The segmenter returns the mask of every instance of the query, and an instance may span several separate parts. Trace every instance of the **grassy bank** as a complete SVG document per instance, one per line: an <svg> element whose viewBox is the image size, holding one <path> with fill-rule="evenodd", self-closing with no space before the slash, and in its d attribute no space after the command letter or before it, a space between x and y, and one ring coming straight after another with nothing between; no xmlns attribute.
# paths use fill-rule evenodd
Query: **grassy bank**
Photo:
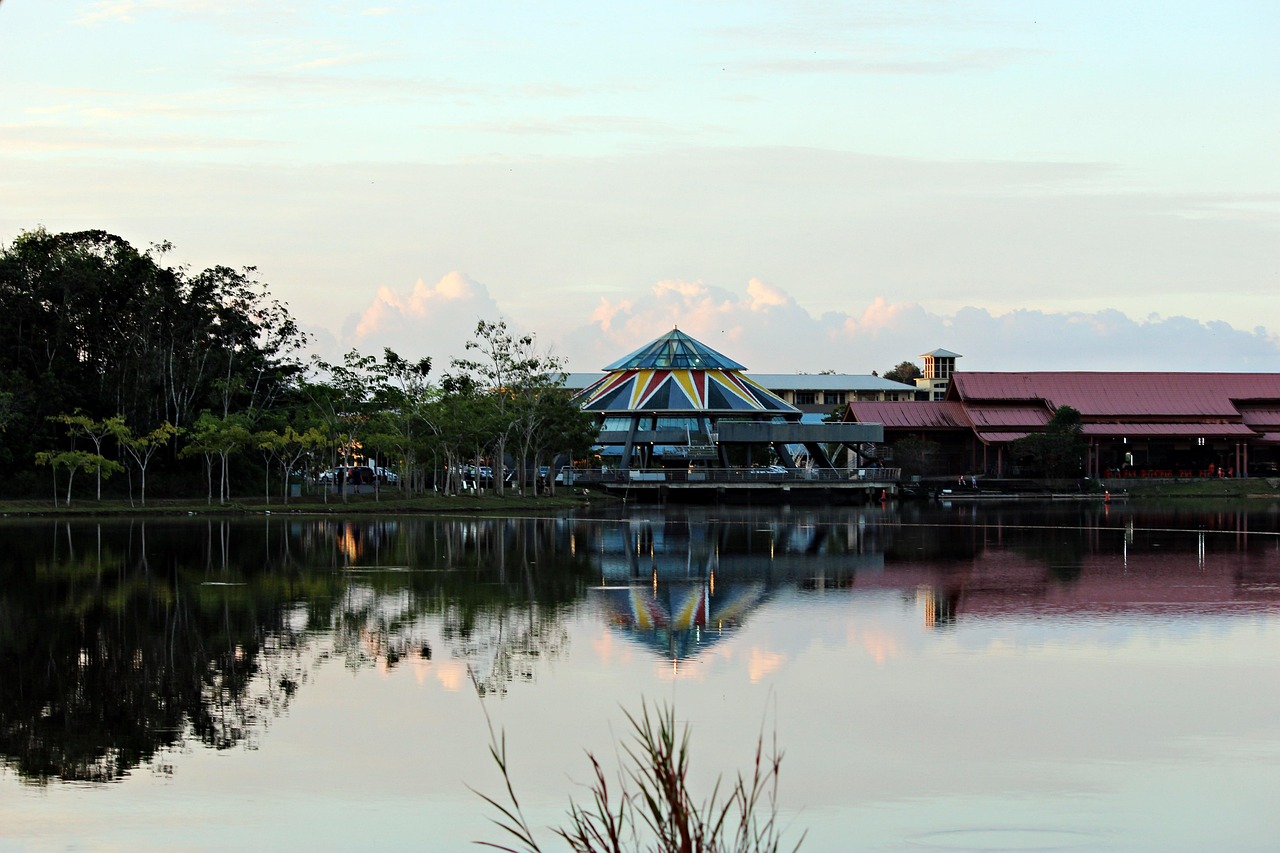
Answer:
<svg viewBox="0 0 1280 853"><path fill-rule="evenodd" d="M603 495L583 489L561 489L553 496L535 496L511 493L501 496L492 494L445 496L434 494L407 498L394 491L384 492L376 498L372 495L350 495L345 502L333 496L326 502L320 497L304 497L290 500L287 504L277 498L268 503L261 498L248 497L224 504L208 503L204 498L148 499L145 507L127 500L107 499L100 501L85 499L73 500L70 507L60 504L55 507L52 500L0 500L0 516L41 515L71 516L168 515L301 514L344 514L469 513L527 511L556 511L584 506L605 499Z"/></svg>
<svg viewBox="0 0 1280 853"><path fill-rule="evenodd" d="M1110 491L1113 495L1124 494L1133 499L1208 498L1247 499L1280 499L1280 478L1264 478L1232 479L1151 479L1132 478L1101 480L1101 487Z"/></svg>

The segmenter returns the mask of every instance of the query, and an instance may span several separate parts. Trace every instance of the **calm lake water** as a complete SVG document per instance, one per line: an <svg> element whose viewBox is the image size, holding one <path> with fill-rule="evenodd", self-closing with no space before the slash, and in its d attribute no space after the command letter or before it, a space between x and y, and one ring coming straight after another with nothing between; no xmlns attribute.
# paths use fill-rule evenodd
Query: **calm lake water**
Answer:
<svg viewBox="0 0 1280 853"><path fill-rule="evenodd" d="M499 795L502 781L488 754L486 714L505 735L515 783L533 825L556 825L589 778L588 750L613 769L629 711L666 704L690 727L694 783L705 792L717 775L749 770L760 732L784 749L779 791L787 839L808 831L803 850L1159 850L1276 849L1280 829L1280 510L1275 506L1158 509L1076 504L990 507L952 506L599 511L558 517L333 519L280 515L234 520L0 520L0 849L468 849L475 840L505 841L474 789Z"/></svg>

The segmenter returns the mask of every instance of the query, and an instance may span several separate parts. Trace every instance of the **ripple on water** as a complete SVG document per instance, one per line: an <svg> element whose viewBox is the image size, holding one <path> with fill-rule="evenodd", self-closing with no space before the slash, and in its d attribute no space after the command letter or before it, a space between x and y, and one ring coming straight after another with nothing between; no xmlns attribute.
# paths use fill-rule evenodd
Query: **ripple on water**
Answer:
<svg viewBox="0 0 1280 853"><path fill-rule="evenodd" d="M1028 827L991 827L987 828L970 828L934 831L911 837L909 841L914 846L926 849L968 851L1051 851L1095 848L1103 842L1101 837L1093 833L1060 829Z"/></svg>

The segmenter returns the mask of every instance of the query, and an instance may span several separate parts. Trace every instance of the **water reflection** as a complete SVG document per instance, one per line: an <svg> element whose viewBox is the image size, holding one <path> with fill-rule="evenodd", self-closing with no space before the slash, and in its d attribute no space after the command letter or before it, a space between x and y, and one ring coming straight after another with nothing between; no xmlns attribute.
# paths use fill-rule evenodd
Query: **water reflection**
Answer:
<svg viewBox="0 0 1280 853"><path fill-rule="evenodd" d="M142 765L167 773L169 753L193 742L218 750L255 745L322 662L338 660L350 669L461 666L482 696L501 695L518 683L535 681L547 662L571 657L567 619L585 609L642 652L677 667L734 634L782 592L805 601L891 592L930 630L944 631L966 621L1031 616L1038 619L1108 618L1120 614L1169 618L1184 614L1247 615L1280 610L1280 539L1275 508L1142 510L1084 505L1036 507L919 506L862 509L637 511L591 517L169 520L110 522L8 521L0 525L0 552L6 555L0 588L0 753L8 766L30 783L116 781Z"/></svg>

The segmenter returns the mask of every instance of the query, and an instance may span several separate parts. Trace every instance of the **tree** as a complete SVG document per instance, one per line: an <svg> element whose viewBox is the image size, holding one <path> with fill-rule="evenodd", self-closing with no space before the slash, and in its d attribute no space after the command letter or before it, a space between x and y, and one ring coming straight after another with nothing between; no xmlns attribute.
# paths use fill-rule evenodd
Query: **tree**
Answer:
<svg viewBox="0 0 1280 853"><path fill-rule="evenodd" d="M382 450L394 450L400 458L400 488L412 496L418 474L417 454L424 432L431 427L424 422L427 403L435 391L427 380L433 363L429 357L424 357L415 362L405 359L389 348L384 348L384 361L374 369L382 379L375 391L374 405L383 415L375 441Z"/></svg>
<svg viewBox="0 0 1280 853"><path fill-rule="evenodd" d="M208 501L212 502L212 463L215 456L220 460L219 503L223 504L230 499L229 468L229 457L246 447L252 441L252 434L238 416L218 417L206 411L201 414L193 427L186 432L190 437L188 444L180 452L181 456L201 455L205 458L209 489Z"/></svg>
<svg viewBox="0 0 1280 853"><path fill-rule="evenodd" d="M461 489L460 474L465 460L479 455L496 430L493 424L494 410L488 396L468 374L447 374L441 380L441 395L428 406L428 421L432 426L435 447L444 458L446 473L442 491L447 494L455 494Z"/></svg>
<svg viewBox="0 0 1280 853"><path fill-rule="evenodd" d="M189 426L204 409L227 415L252 407L267 408L289 391L301 367L295 355L306 340L282 304L269 299L262 284L251 279L252 267L239 271L217 266L196 274L162 263L163 254L172 248L167 242L142 253L121 238L99 230L53 234L37 228L0 247L0 304L5 308L6 334L0 338L0 390L12 394L6 453L18 460L53 444L57 433L49 418L75 411L96 422L118 415L142 435L167 422L178 428Z"/></svg>
<svg viewBox="0 0 1280 853"><path fill-rule="evenodd" d="M914 384L914 380L922 376L922 371L913 361L903 361L893 368L884 372L883 377L888 380L905 384Z"/></svg>
<svg viewBox="0 0 1280 853"><path fill-rule="evenodd" d="M895 442L892 446L894 464L900 468L903 476L908 477L915 475L925 476L942 473L943 458L941 451L941 445L934 441L922 438L908 437Z"/></svg>
<svg viewBox="0 0 1280 853"><path fill-rule="evenodd" d="M177 433L177 429L167 421L145 435L135 437L126 425L121 424L115 436L123 449L130 455L140 472L140 489L141 503L145 508L146 492L146 473L152 457L159 448L166 445Z"/></svg>
<svg viewBox="0 0 1280 853"><path fill-rule="evenodd" d="M300 388L328 433L331 450L331 464L337 464L336 456L340 453L343 465L350 464L352 454L360 447L360 439L369 419L374 388L379 376L373 371L377 360L371 356L364 356L354 349L345 354L342 364L333 364L314 357L312 365L327 375L327 379L319 381L303 381ZM347 497L345 486L341 491L344 503Z"/></svg>
<svg viewBox="0 0 1280 853"><path fill-rule="evenodd" d="M288 424L279 432L261 432L256 434L256 441L259 441L259 448L275 459L280 468L280 490L284 495L284 502L289 503L289 476L303 459L319 448L325 446L325 434L314 427L306 427L299 431L293 424ZM268 500L270 504L270 488Z"/></svg>
<svg viewBox="0 0 1280 853"><path fill-rule="evenodd" d="M94 420L77 410L74 414L54 416L50 419L68 426L67 435L72 437L83 436L89 439L94 446L93 458L106 461L102 454L102 445L107 438L116 437L124 427L124 417L119 415L100 421ZM96 499L101 502L101 482L103 478L104 468L99 463L95 469L97 474L96 487ZM122 466L117 466L122 471Z"/></svg>
<svg viewBox="0 0 1280 853"><path fill-rule="evenodd" d="M108 477L125 469L119 463L105 458L98 454L85 451L71 450L62 452L44 451L35 454L36 465L49 465L54 474L55 506L57 501L57 470L64 467L69 473L65 503L66 506L70 506L74 476L77 471L96 471L100 477Z"/></svg>
<svg viewBox="0 0 1280 853"><path fill-rule="evenodd" d="M1057 409L1048 423L1043 433L1033 433L1010 443L1010 453L1016 463L1029 475L1056 478L1077 476L1080 472L1085 449L1081 413L1072 407L1063 405Z"/></svg>
<svg viewBox="0 0 1280 853"><path fill-rule="evenodd" d="M561 373L561 363L549 353L538 353L533 335L516 336L509 331L505 321L490 322L480 319L475 330L475 339L466 343L466 349L482 356L478 360L454 359L453 367L472 376L493 411L494 435L494 475L498 493L503 494L502 468L505 464L505 452L511 424L510 412L518 396L527 391L546 384L548 375Z"/></svg>
<svg viewBox="0 0 1280 853"><path fill-rule="evenodd" d="M544 460L554 462L557 453L565 453L572 459L586 455L600 434L593 415L583 410L573 399L572 395L558 383L541 391L532 402L528 423L529 429L525 435L524 459L532 459L533 471L539 470ZM554 494L554 475L548 478L549 491Z"/></svg>

